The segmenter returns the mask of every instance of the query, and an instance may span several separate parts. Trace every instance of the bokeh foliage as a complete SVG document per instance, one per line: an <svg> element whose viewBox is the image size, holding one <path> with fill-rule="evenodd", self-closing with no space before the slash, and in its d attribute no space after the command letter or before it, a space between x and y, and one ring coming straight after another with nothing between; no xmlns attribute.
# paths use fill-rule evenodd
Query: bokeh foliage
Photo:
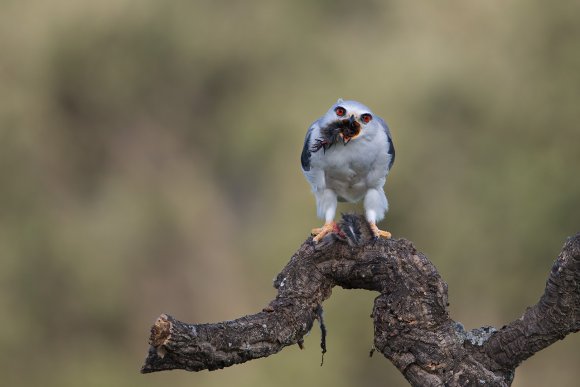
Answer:
<svg viewBox="0 0 580 387"><path fill-rule="evenodd" d="M298 165L305 129L339 97L362 100L390 123L398 155L386 189L392 207L383 225L397 237L409 238L434 262L449 285L452 315L468 327L506 324L539 298L551 263L566 237L578 231L580 187L580 49L580 3L527 1L426 2L364 1L229 2L225 1L161 2L128 0L24 2L6 0L0 3L0 302L2 385L37 386L169 385L192 386L404 385L404 379L381 356L367 357L372 343L372 293L336 290L325 306L329 352L321 369L317 330L307 339L305 352L292 347L273 357L213 373L175 372L144 376L137 373L146 352L147 329L162 311L191 322L219 321L258 311L275 294L269 283L319 220L315 218L314 201ZM515 386L575 386L580 375L580 337L574 335L533 357L517 370Z"/></svg>

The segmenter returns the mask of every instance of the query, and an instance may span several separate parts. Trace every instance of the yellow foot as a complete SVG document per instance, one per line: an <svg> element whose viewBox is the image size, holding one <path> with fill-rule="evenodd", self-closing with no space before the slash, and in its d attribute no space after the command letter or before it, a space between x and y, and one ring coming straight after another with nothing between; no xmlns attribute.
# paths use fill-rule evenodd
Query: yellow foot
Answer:
<svg viewBox="0 0 580 387"><path fill-rule="evenodd" d="M381 230L377 227L375 223L369 223L371 230L375 237L378 238L380 237L388 239L392 236L390 232Z"/></svg>
<svg viewBox="0 0 580 387"><path fill-rule="evenodd" d="M311 233L314 237L313 240L317 243L328 234L339 231L338 230L338 226L333 220L332 222L326 223L320 228L316 228L312 229Z"/></svg>

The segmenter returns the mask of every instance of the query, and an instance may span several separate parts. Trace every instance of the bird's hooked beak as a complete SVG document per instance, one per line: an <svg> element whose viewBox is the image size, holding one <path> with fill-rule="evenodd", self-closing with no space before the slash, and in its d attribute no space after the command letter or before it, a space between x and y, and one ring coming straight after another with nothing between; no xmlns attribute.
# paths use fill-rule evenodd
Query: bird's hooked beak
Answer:
<svg viewBox="0 0 580 387"><path fill-rule="evenodd" d="M361 132L361 125L356 119L354 115L351 115L349 119L343 120L343 126L340 131L339 135L342 139L344 144L345 145L353 139L359 136Z"/></svg>
<svg viewBox="0 0 580 387"><path fill-rule="evenodd" d="M349 125L351 125L352 126L356 120L354 116L355 115L351 115L349 119Z"/></svg>

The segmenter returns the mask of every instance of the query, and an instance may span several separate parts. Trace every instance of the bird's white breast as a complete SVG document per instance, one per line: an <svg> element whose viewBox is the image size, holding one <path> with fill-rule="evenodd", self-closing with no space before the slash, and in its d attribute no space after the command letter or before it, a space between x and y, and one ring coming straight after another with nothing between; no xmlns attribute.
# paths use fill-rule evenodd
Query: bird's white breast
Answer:
<svg viewBox="0 0 580 387"><path fill-rule="evenodd" d="M320 151L313 154L311 160L312 168L319 168L324 171L325 187L334 191L338 197L350 202L355 202L363 198L369 188L378 188L383 186L388 172L388 160L386 147L387 143L386 135L379 130L372 136L360 136L347 144L339 143L335 144L325 152Z"/></svg>

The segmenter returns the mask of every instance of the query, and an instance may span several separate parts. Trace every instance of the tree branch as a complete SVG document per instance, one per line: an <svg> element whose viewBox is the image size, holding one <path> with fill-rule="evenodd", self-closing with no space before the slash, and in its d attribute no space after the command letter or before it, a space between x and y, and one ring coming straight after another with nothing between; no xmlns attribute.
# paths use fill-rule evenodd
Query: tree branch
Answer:
<svg viewBox="0 0 580 387"><path fill-rule="evenodd" d="M341 232L327 237L316 246L310 237L293 256L273 283L279 294L262 312L234 320L211 324L186 324L164 314L158 318L151 330L149 353L141 372L146 373L174 369L197 371L205 369L214 370L277 353L285 346L302 343L303 336L310 331L321 310L323 301L330 297L333 286L372 290L380 293L375 302L373 313L375 328L375 347L396 366L413 386L458 386L477 385L510 386L516 366L536 352L580 328L580 234L568 240L552 269L544 296L519 319L498 331L488 326L466 332L461 324L449 318L446 285L431 262L407 240L373 240L366 221L359 216L345 215L340 225Z"/></svg>

